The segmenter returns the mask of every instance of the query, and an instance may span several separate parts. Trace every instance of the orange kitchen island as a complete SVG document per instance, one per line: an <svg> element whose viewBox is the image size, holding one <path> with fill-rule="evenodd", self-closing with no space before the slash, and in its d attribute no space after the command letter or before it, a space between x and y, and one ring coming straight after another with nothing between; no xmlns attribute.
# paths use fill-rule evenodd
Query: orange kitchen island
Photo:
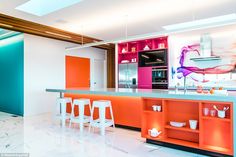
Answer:
<svg viewBox="0 0 236 157"><path fill-rule="evenodd" d="M62 97L64 93L66 97L79 98L89 98L92 100L111 100L114 114L115 124L119 126L134 129L141 129L141 137L146 138L146 142L160 145L213 156L235 156L234 150L235 146L234 137L234 112L235 96L230 94L226 96L224 95L212 95L196 94L196 92L189 92L185 93L180 91L149 89L115 89L111 88L101 89L79 88L71 89L46 89L47 92L58 92ZM204 115L203 111L206 107L210 112L215 106L220 110L226 108L230 108L225 113L225 117L221 118L217 117L217 112L215 116ZM179 122L184 122L187 124L182 127L175 127L170 125L170 121ZM152 137L149 130L154 128L159 131L162 133L157 137ZM190 129L189 120L197 120L197 129ZM161 106L161 110L158 112L153 110L153 105ZM71 112L69 104L66 111ZM89 111L87 108L87 114Z"/></svg>

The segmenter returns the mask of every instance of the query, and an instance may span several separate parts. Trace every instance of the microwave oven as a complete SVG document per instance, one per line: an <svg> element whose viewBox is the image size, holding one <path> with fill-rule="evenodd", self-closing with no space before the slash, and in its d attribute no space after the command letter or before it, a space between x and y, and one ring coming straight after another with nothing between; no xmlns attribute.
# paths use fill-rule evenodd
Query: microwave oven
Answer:
<svg viewBox="0 0 236 157"><path fill-rule="evenodd" d="M167 62L168 58L167 60L167 49L159 49L161 50L145 51L139 52L138 57L138 63L139 67L143 67L158 66L167 66L168 63Z"/></svg>

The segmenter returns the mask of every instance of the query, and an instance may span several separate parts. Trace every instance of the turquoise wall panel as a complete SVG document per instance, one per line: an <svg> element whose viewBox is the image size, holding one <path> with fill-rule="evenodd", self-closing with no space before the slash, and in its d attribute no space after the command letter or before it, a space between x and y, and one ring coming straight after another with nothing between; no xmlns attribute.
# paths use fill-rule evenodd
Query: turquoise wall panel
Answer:
<svg viewBox="0 0 236 157"><path fill-rule="evenodd" d="M6 39L0 40L0 111L1 111L14 114L23 116L24 112L24 38L23 34L19 34L21 35L14 36Z"/></svg>

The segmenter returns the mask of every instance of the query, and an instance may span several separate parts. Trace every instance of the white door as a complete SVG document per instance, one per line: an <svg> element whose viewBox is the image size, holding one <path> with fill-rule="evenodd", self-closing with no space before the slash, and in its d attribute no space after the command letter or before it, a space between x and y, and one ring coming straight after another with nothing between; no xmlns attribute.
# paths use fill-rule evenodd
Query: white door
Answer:
<svg viewBox="0 0 236 157"><path fill-rule="evenodd" d="M105 68L106 68L104 60L94 60L93 73L94 71L93 76L93 87L96 88L105 88L106 85L104 84L106 83L105 78L106 80L105 73Z"/></svg>

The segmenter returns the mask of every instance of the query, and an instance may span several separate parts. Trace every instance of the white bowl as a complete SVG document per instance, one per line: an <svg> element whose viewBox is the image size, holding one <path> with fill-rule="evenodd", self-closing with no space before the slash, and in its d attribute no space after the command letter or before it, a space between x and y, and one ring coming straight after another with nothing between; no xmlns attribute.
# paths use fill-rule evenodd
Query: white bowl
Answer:
<svg viewBox="0 0 236 157"><path fill-rule="evenodd" d="M178 122L170 121L170 125L176 127L182 127L186 125L186 123L184 122Z"/></svg>
<svg viewBox="0 0 236 157"><path fill-rule="evenodd" d="M129 63L129 60L122 60L121 63Z"/></svg>

